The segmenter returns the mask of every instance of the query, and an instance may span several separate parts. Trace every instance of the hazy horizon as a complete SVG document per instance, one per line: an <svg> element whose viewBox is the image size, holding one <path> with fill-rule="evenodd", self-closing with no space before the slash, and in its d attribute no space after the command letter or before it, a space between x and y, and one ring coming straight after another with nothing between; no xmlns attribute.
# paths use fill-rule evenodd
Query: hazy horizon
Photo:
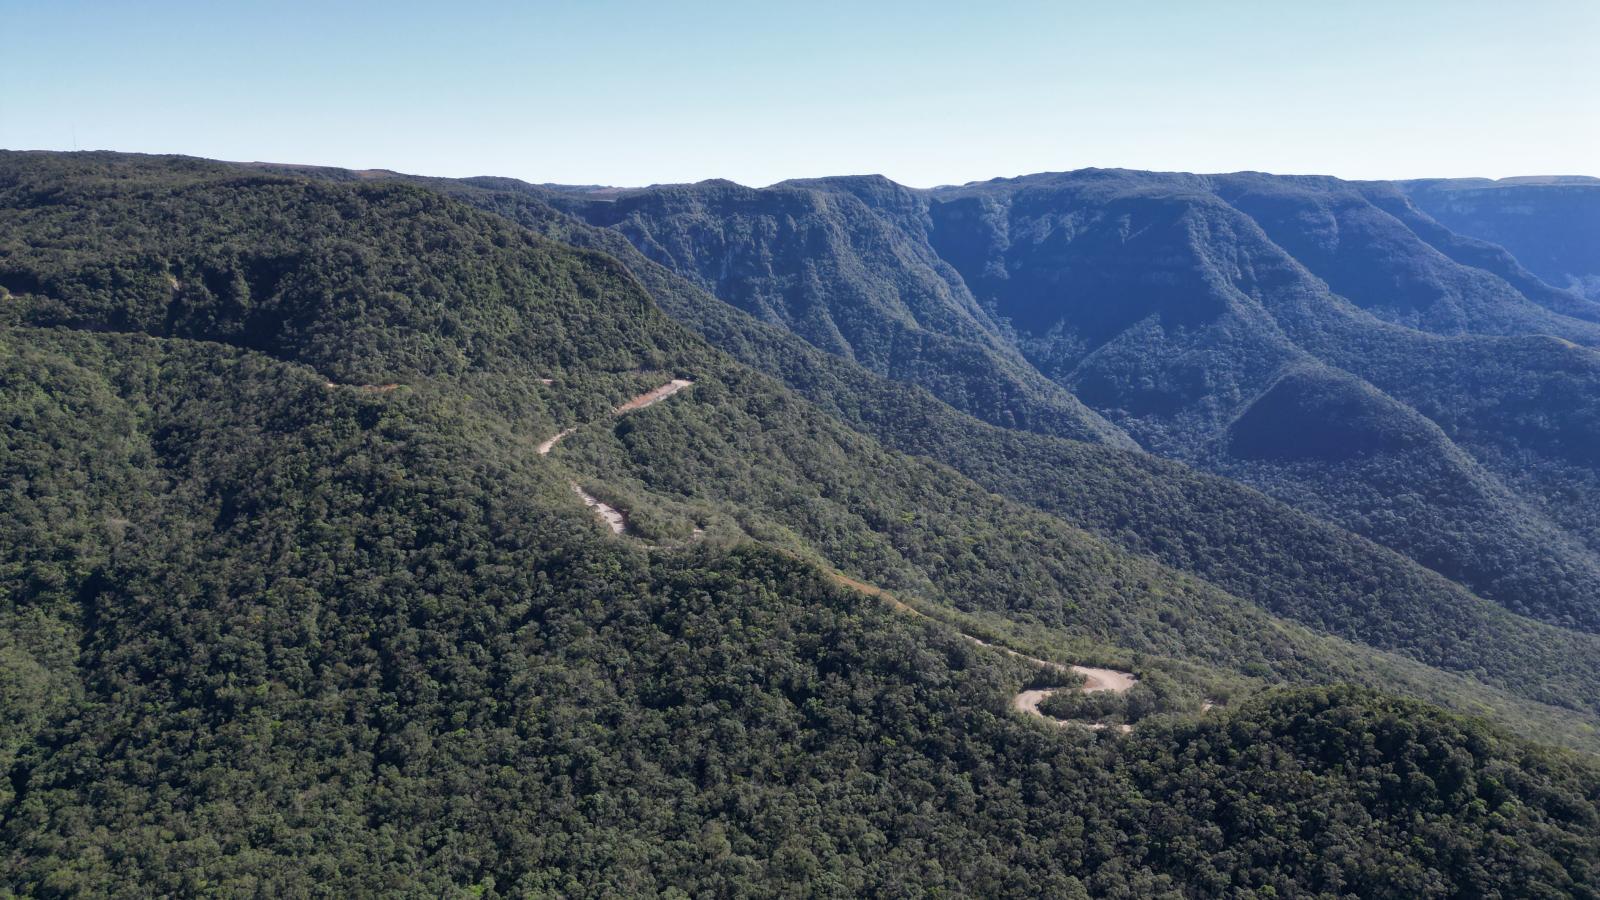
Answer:
<svg viewBox="0 0 1600 900"><path fill-rule="evenodd" d="M1498 3L1422 0L1303 9L1247 0L1205 8L1164 0L1131 6L1006 2L973 9L957 4L876 4L866 11L839 2L754 10L721 1L666 6L617 0L583 5L468 3L443 14L423 4L164 4L138 9L103 3L26 4L0 0L0 25L20 36L0 92L0 146L60 150L92 148L352 168L378 168L448 177L499 175L540 183L640 186L723 178L751 186L839 173L876 173L918 188L1085 168L1329 175L1352 180L1588 174L1600 152L1600 70L1589 59L1600 38L1600 5L1582 0L1537 0L1507 17Z"/></svg>

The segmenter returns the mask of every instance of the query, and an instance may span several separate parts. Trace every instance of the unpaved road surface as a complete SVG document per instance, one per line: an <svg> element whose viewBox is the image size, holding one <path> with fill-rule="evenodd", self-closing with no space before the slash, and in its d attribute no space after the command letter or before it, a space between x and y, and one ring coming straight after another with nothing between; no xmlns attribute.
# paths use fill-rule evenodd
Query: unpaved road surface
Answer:
<svg viewBox="0 0 1600 900"><path fill-rule="evenodd" d="M651 406L693 385L694 381L686 379L674 379L666 384L634 397L613 410L613 414L619 416ZM574 432L578 426L573 426L562 431L538 445L537 449L538 455L548 455L557 443ZM543 383L550 384L550 379L540 379Z"/></svg>
<svg viewBox="0 0 1600 900"><path fill-rule="evenodd" d="M1123 693L1131 689L1139 680L1131 673L1108 669L1064 664L1028 656L1012 649L987 642L974 636L961 632L962 636L973 643L1055 671L1072 671L1084 677L1084 684L1078 689L1085 693L1107 691ZM1015 710L1041 718L1063 727L1072 726L1098 731L1113 728L1122 733L1132 732L1132 726L1125 724L1113 726L1103 723L1056 719L1039 710L1039 704L1046 698L1066 688L1022 690L1012 698L1011 705ZM897 609L926 618L924 614L882 589L837 572L829 572L830 577L836 582L869 595L884 599Z"/></svg>
<svg viewBox="0 0 1600 900"><path fill-rule="evenodd" d="M1133 687L1138 681L1132 674L1109 669L1072 666L1073 671L1084 676L1086 680L1081 690L1085 693L1093 693L1103 691L1111 691L1117 693L1124 693Z"/></svg>
<svg viewBox="0 0 1600 900"><path fill-rule="evenodd" d="M572 488L580 497L585 505L595 510L615 534L622 534L626 527L626 518L621 512L596 498L584 490L578 484L572 483Z"/></svg>
<svg viewBox="0 0 1600 900"><path fill-rule="evenodd" d="M1044 719L1063 727L1072 726L1080 727L1095 731L1105 730L1113 727L1122 733L1132 732L1132 726L1127 724L1112 726L1106 723L1056 719L1042 712L1038 707L1043 700L1065 688L1024 690L1013 697L1012 709ZM1112 688L1099 687L1093 690L1112 690ZM1090 688L1086 685L1082 690L1090 692Z"/></svg>
<svg viewBox="0 0 1600 900"><path fill-rule="evenodd" d="M694 381L686 379L674 379L666 384L639 395L631 399L614 409L614 414L618 416L645 408L663 400L693 385Z"/></svg>
<svg viewBox="0 0 1600 900"><path fill-rule="evenodd" d="M1039 710L1040 703L1049 697L1068 688L1048 688L1022 691L1013 697L1011 705L1015 710L1041 718L1063 727L1074 726L1096 731L1105 730L1112 727L1123 733L1132 732L1132 726L1127 724L1112 726L1105 723L1057 719ZM1114 670L1073 665L1070 669L1086 678L1079 690L1086 694L1107 691L1124 694L1138 682L1133 674ZM1059 664L1024 656L1022 658L1058 670L1065 668Z"/></svg>
<svg viewBox="0 0 1600 900"><path fill-rule="evenodd" d="M1045 717L1038 707L1042 701L1055 693L1058 689L1035 689L1023 691L1014 696L1011 704L1013 709L1036 716Z"/></svg>
<svg viewBox="0 0 1600 900"><path fill-rule="evenodd" d="M998 646L969 635L963 635L978 645L995 649L1044 668L1060 671L1070 670L1084 677L1085 681L1081 689L1085 694L1106 691L1118 693L1126 692L1136 684L1138 679L1131 673L1114 670L1073 665L1069 666L1047 660L1030 657L1009 648ZM904 604L895 601L898 606L906 608ZM1042 692L1047 695L1057 689Z"/></svg>
<svg viewBox="0 0 1600 900"><path fill-rule="evenodd" d="M575 431L575 427L566 429L560 432L542 443L536 448L539 455L548 455L556 444L561 440Z"/></svg>

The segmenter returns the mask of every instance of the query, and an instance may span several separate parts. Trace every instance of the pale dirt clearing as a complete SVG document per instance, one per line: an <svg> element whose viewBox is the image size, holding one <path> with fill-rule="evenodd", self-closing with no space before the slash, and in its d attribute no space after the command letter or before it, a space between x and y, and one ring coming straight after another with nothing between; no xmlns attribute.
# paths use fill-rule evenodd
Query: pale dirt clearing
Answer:
<svg viewBox="0 0 1600 900"><path fill-rule="evenodd" d="M1123 693L1131 689L1137 682L1137 678L1133 674L1109 669L1072 666L1072 670L1084 676L1086 680L1081 690L1085 693L1107 691Z"/></svg>
<svg viewBox="0 0 1600 900"><path fill-rule="evenodd" d="M1036 716L1045 717L1043 713L1038 709L1039 705L1043 700L1057 692L1058 689L1034 689L1020 692L1013 697L1011 705L1013 709Z"/></svg>

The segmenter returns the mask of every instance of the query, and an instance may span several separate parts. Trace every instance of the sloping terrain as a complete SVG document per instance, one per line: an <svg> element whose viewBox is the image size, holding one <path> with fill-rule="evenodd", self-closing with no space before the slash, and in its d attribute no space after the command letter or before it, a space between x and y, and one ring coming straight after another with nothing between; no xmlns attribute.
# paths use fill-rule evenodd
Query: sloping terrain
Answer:
<svg viewBox="0 0 1600 900"><path fill-rule="evenodd" d="M1585 708L1596 692L1589 668L1571 661L1587 658L1586 639L1508 615L1422 567L1226 480L1201 476L1185 467L1114 449L989 426L955 412L922 392L873 375L847 360L818 351L784 330L760 323L645 259L615 232L584 226L527 193L439 179L413 179L567 242L603 250L624 261L666 311L751 365L768 372L855 428L893 447L950 465L989 490L1047 512L1299 622L1386 650L1395 650L1447 670L1466 672L1547 703ZM339 170L316 170L320 178L350 177ZM1475 522L1482 509L1468 511Z"/></svg>
<svg viewBox="0 0 1600 900"><path fill-rule="evenodd" d="M5 513L0 515L0 649L4 671L0 871L8 890L26 894L714 894L943 892L994 896L1453 893L1584 893L1600 866L1600 777L1589 762L1409 700L1320 682L1352 681L1491 714L1531 731L1581 744L1589 718L1280 621L1256 603L1126 551L939 464L897 453L665 318L626 267L420 188L385 181L349 186L179 159L5 154L0 161L0 350ZM1065 663L1125 665L1144 682L1226 694L1226 712L1151 717L1126 737L1057 729L1007 711L1034 667L963 638L965 632ZM961 629L902 615L878 598L832 585L830 566L893 588ZM627 497L630 534L612 536L569 490L572 480ZM674 378L694 389L613 419L614 409ZM540 442L579 425L548 454Z"/></svg>
<svg viewBox="0 0 1600 900"><path fill-rule="evenodd" d="M1060 387L1041 377L996 335L995 324L945 263L882 216L882 209L916 208L912 193L881 179L875 208L848 194L779 187L760 192L725 182L624 194L602 201L548 191L540 196L595 224L617 229L647 256L690 278L703 288L761 320L781 324L815 346L856 361L868 370L923 386L951 404L989 422L1057 435L1129 446L1126 438ZM478 180L476 184L495 186L505 182Z"/></svg>
<svg viewBox="0 0 1600 900"><path fill-rule="evenodd" d="M555 195L554 203L641 244L685 248L657 257L727 298L767 282L748 266L785 253L891 284L946 265L994 324L996 336L1150 450L1244 481L1325 520L1384 544L1520 614L1590 631L1600 626L1600 543L1594 517L1600 444L1595 405L1600 356L1585 348L1597 335L1587 300L1543 284L1495 248L1452 235L1388 186L1249 175L1211 177L1091 170L910 193L874 178L808 180L741 194L743 221L764 195L794 205L797 190L826 195L812 210L864 206L916 252L882 253L883 241L837 239L787 247L773 225L759 255L723 241L715 246L719 280L704 280L705 265L689 265L701 234L669 211L688 204L711 218L726 184L627 191L614 200ZM1428 421L1434 446L1399 455L1384 447L1369 448L1355 469L1232 452L1231 428L1288 372L1321 372L1335 384L1351 376L1375 389L1375 405L1394 419L1384 429L1413 430ZM798 280L778 295L796 309L827 302L832 293ZM1273 427L1316 428L1318 423L1277 417ZM835 349L801 329L795 332L823 349Z"/></svg>

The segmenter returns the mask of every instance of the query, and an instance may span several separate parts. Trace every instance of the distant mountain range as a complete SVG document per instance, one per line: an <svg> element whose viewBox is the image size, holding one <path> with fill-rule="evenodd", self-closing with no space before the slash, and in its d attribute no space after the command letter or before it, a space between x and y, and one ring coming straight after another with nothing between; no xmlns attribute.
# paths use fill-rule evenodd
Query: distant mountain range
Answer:
<svg viewBox="0 0 1600 900"><path fill-rule="evenodd" d="M602 201L549 192L548 202L590 223L616 230L644 254L747 312L887 377L923 385L952 405L999 425L1113 443L1104 422L1153 452L1231 477L1395 549L1521 613L1592 631L1600 622L1600 570L1594 468L1600 457L1596 401L1600 303L1541 281L1504 250L1447 230L1409 199L1437 188L1258 175L1200 176L1094 170L1000 180L929 192L907 190L880 178L821 179L752 190L721 182L633 191ZM1494 192L1553 192L1551 218L1575 246L1600 247L1600 183L1564 181L1494 188ZM1016 396L1049 397L1038 376L1090 407L1075 423L1015 416ZM1016 386L994 399L993 384Z"/></svg>

